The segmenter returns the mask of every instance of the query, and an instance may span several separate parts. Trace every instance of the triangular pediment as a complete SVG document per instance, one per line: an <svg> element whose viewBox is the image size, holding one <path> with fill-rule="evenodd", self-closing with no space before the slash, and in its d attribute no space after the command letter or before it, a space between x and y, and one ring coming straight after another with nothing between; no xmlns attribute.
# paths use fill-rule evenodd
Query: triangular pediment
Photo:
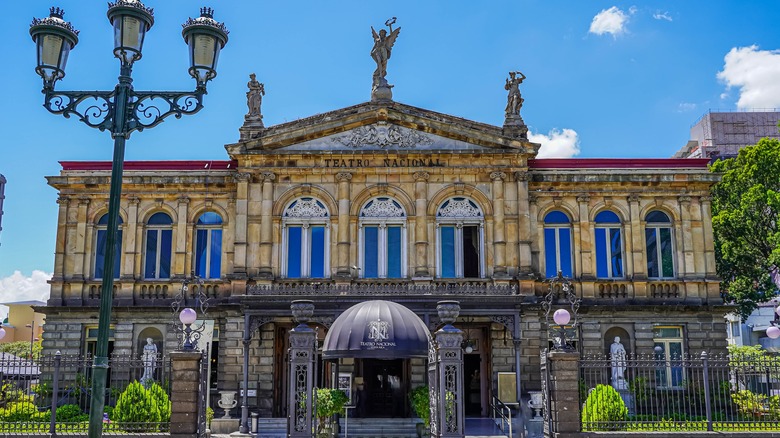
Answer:
<svg viewBox="0 0 780 438"><path fill-rule="evenodd" d="M333 151L358 153L363 152L390 151L506 153L516 153L534 155L540 146L524 138L507 135L501 127L486 124L393 102L368 102L362 104L262 129L240 142L225 146L231 156L247 154L328 152Z"/></svg>

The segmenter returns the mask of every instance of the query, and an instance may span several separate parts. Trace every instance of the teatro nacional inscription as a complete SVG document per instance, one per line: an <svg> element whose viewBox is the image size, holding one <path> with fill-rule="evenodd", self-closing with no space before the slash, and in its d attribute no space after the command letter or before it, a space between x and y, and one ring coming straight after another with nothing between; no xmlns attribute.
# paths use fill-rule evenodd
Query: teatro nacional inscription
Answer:
<svg viewBox="0 0 780 438"><path fill-rule="evenodd" d="M445 167L447 162L436 158L416 157L418 158L395 158L373 159L326 159L322 160L322 167L335 168L366 167Z"/></svg>

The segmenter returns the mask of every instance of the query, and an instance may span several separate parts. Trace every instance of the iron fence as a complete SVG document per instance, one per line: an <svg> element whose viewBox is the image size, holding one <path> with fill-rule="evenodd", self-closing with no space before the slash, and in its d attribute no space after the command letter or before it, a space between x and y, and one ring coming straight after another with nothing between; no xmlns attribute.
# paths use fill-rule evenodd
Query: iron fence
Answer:
<svg viewBox="0 0 780 438"><path fill-rule="evenodd" d="M661 353L644 356L630 356L623 360L613 360L602 354L585 355L580 361L580 399L582 406L582 431L634 431L638 432L659 431L675 432L702 431L780 431L780 356L738 356L716 355L684 356L667 358Z"/></svg>
<svg viewBox="0 0 780 438"><path fill-rule="evenodd" d="M89 413L91 398L92 356L41 355L32 359L22 358L6 353L0 353L0 433L26 434L47 433L54 435L85 434L88 429ZM119 356L112 356L109 362L109 373L106 391L103 434L150 433L168 433L170 428L170 390L171 364L169 358L158 357L153 360L145 360Z"/></svg>

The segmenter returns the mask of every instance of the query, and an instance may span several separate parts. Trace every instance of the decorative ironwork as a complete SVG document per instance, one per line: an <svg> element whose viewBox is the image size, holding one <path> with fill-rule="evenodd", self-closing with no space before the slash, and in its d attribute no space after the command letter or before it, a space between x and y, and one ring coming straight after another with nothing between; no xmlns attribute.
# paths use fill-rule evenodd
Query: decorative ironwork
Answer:
<svg viewBox="0 0 780 438"><path fill-rule="evenodd" d="M274 320L274 317L269 316L251 315L249 317L249 325L247 333L249 338L262 326L271 322Z"/></svg>
<svg viewBox="0 0 780 438"><path fill-rule="evenodd" d="M453 218L480 218L483 216L482 212L476 204L469 199L461 197L449 198L439 209L436 217Z"/></svg>
<svg viewBox="0 0 780 438"><path fill-rule="evenodd" d="M198 393L198 427L197 436L200 438L206 438L211 434L206 432L208 428L207 421L207 409L208 403L207 399L208 389L208 378L209 364L208 351L204 349L201 354L200 369L200 379L199 383L200 389Z"/></svg>
<svg viewBox="0 0 780 438"><path fill-rule="evenodd" d="M514 316L510 315L491 315L490 318L492 322L500 324L504 326L506 330L514 334L515 322Z"/></svg>
<svg viewBox="0 0 780 438"><path fill-rule="evenodd" d="M542 307L545 312L545 319L548 330L555 331L554 344L554 349L559 350L572 351L574 348L571 343L571 339L567 339L566 328L573 329L577 328L578 311L581 301L576 295L574 291L574 287L570 280L564 277L559 270L557 277L548 280L548 292L544 297L542 301ZM552 325L551 318L556 318L551 313L562 311L569 314L570 319L562 324L557 324L554 320ZM561 308L560 305L568 306L571 310L571 312ZM556 306L560 308L557 311L552 310ZM559 327L554 328L555 324Z"/></svg>
<svg viewBox="0 0 780 438"><path fill-rule="evenodd" d="M248 285L246 291L247 295L274 296L320 296L325 295L348 296L388 296L403 295L407 296L430 295L478 296L518 296L518 291L515 285L495 285L482 282L468 284L446 283L427 285L418 285L406 283L358 283L346 285L331 283L292 282L270 285Z"/></svg>
<svg viewBox="0 0 780 438"><path fill-rule="evenodd" d="M306 324L314 314L314 305L312 301L306 300L296 300L290 305L294 320L300 324L290 331L289 337L290 347L289 353L290 371L290 386L288 410L289 414L287 437L312 437L312 417L314 402L313 380L314 354L316 346L316 335L314 330Z"/></svg>
<svg viewBox="0 0 780 438"><path fill-rule="evenodd" d="M300 198L293 202L284 212L283 216L287 218L327 218L329 214L323 203L314 198L310 198Z"/></svg>
<svg viewBox="0 0 780 438"><path fill-rule="evenodd" d="M369 145L385 148L395 147L408 149L413 148L419 145L429 145L434 142L430 137L417 131L395 125L376 124L356 128L346 135L333 137L331 141L335 143L339 143L345 146L357 149Z"/></svg>
<svg viewBox="0 0 780 438"><path fill-rule="evenodd" d="M203 279L197 276L193 272L190 277L186 277L182 280L182 284L178 294L175 295L171 304L173 319L170 326L176 335L179 347L184 348L192 344L196 345L206 327L203 323L193 329L190 324L183 325L179 319L180 314L188 305L192 304L200 311L198 312L202 317L206 314L209 304L210 299L206 294L203 285ZM187 295L190 289L191 284L193 285L192 298L188 300Z"/></svg>
<svg viewBox="0 0 780 438"><path fill-rule="evenodd" d="M360 213L360 217L389 218L401 218L407 216L399 203L391 198L383 197L381 198L376 198L368 202L362 209Z"/></svg>

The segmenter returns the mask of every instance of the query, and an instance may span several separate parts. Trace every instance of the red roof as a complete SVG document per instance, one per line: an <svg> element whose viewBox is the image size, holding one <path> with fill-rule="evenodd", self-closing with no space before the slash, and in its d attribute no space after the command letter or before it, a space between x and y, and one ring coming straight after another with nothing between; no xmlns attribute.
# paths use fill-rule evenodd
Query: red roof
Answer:
<svg viewBox="0 0 780 438"><path fill-rule="evenodd" d="M124 170L143 170L166 171L197 170L223 170L236 169L237 165L237 161L217 160L189 160L185 161L124 161ZM112 166L112 162L108 161L60 161L63 171L76 170L111 170Z"/></svg>
<svg viewBox="0 0 780 438"><path fill-rule="evenodd" d="M576 169L583 168L587 169L606 168L624 169L643 168L651 168L655 169L670 168L707 168L710 159L652 158L639 159L625 158L592 158L574 159L570 158L566 159L554 158L556 159L530 159L528 162L529 168L536 169Z"/></svg>

